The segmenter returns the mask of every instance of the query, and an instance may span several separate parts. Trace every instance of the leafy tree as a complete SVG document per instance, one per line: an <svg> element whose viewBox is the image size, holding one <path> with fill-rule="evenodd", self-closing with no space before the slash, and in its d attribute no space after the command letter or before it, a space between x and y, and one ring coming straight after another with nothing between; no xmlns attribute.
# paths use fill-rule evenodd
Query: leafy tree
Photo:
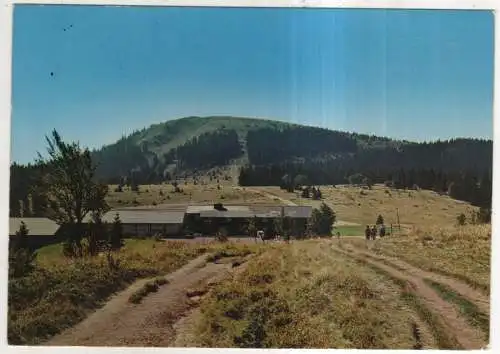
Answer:
<svg viewBox="0 0 500 354"><path fill-rule="evenodd" d="M294 183L295 187L300 187L305 186L308 184L308 180L306 176L302 174L298 174L294 179Z"/></svg>
<svg viewBox="0 0 500 354"><path fill-rule="evenodd" d="M315 200L321 200L322 198L322 194L318 186L318 188L313 187L312 190L312 199Z"/></svg>
<svg viewBox="0 0 500 354"><path fill-rule="evenodd" d="M33 265L36 255L29 245L28 236L29 231L23 221L20 226L20 227L13 238L9 246L9 277L21 277L27 275L34 269L34 265Z"/></svg>
<svg viewBox="0 0 500 354"><path fill-rule="evenodd" d="M354 185L362 185L365 179L365 175L364 177L361 173L357 173L348 177L348 180L349 184Z"/></svg>
<svg viewBox="0 0 500 354"><path fill-rule="evenodd" d="M92 212L105 212L108 208L105 198L108 191L107 185L99 184L94 180L96 167L92 162L89 149L81 149L78 143L68 143L64 142L58 132L54 130L51 138L46 136L48 157L44 158L39 154L38 163L44 166L44 173L40 182L48 199L48 217L61 225L65 225L66 247L66 253L80 256L84 255L81 242L85 235L85 229L83 223L85 217Z"/></svg>
<svg viewBox="0 0 500 354"><path fill-rule="evenodd" d="M384 224L384 220L383 216L379 214L376 221L376 225L382 225Z"/></svg>

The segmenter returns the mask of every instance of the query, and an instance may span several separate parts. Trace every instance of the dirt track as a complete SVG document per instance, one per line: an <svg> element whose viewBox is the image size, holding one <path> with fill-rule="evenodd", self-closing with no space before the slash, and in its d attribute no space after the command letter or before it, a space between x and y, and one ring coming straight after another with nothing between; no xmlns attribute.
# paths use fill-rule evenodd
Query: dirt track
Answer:
<svg viewBox="0 0 500 354"><path fill-rule="evenodd" d="M175 327L177 320L187 313L192 306L194 298L190 299L185 292L189 289L207 289L212 284L231 274L231 263L225 264L205 263L206 255L203 255L166 277L170 283L161 286L158 292L149 294L138 304L132 304L128 302L129 296L144 285L148 280L140 280L110 300L103 308L96 311L81 323L55 337L45 344L51 346L158 346L165 347L170 346L175 338Z"/></svg>
<svg viewBox="0 0 500 354"><path fill-rule="evenodd" d="M485 314L489 314L489 299L484 295L458 280L422 270L408 264L403 261L380 256L368 251L360 249L348 243L341 246L337 242L333 242L332 249L345 255L353 258L386 273L390 277L407 283L407 288L402 290L411 292L423 301L426 308L441 318L442 322L448 333L463 349L480 349L486 346L485 334L478 329L469 325L454 306L441 298L438 293L425 283L423 279L430 279L439 283L447 285L457 293L464 297L474 304Z"/></svg>

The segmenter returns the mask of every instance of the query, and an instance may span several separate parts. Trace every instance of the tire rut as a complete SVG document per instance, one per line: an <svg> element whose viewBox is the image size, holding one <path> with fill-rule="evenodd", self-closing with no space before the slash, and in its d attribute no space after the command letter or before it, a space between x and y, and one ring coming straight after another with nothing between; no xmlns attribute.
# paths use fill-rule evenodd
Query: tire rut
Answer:
<svg viewBox="0 0 500 354"><path fill-rule="evenodd" d="M478 349L483 348L486 344L483 338L484 334L480 331L470 326L459 314L453 305L444 300L419 277L402 271L376 260L371 259L358 252L349 253L337 247L333 246L334 250L345 255L362 261L372 266L381 270L396 279L407 282L409 290L421 299L426 307L434 313L439 315L444 320L443 324L447 330L455 339L458 344L464 349Z"/></svg>
<svg viewBox="0 0 500 354"><path fill-rule="evenodd" d="M193 307L186 293L187 289L205 286L211 279L223 277L232 273L231 264L221 264L209 263L201 267L205 263L206 255L202 255L176 271L166 276L170 283L160 287L158 291L150 294L140 303L135 305L128 302L129 296L149 280L140 280L113 298L102 308L98 310L76 326L60 334L48 341L44 345L53 346L149 346L162 347L169 346L175 338L174 323Z"/></svg>
<svg viewBox="0 0 500 354"><path fill-rule="evenodd" d="M380 255L362 250L356 247L351 244L351 249L352 251L369 257L377 261L383 262L398 269L421 279L427 278L433 281L447 286L451 289L477 306L482 313L489 316L490 312L490 301L489 297L465 283L448 276L443 275L421 269L399 259Z"/></svg>

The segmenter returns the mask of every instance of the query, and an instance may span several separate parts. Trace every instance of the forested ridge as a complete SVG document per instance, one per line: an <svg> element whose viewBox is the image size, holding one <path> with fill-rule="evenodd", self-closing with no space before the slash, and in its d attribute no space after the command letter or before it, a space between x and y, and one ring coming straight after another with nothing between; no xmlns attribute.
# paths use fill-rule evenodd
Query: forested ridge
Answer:
<svg viewBox="0 0 500 354"><path fill-rule="evenodd" d="M193 172L227 165L235 162L241 166L239 184L244 186L259 185L282 185L285 176L292 181L296 176L305 176L310 185L357 183L361 182L390 184L396 188L419 188L430 189L449 194L453 197L486 207L491 206L492 141L477 139L455 139L444 141L420 143L401 141L370 135L342 132L269 120L232 117L189 117L155 125L135 132L91 153L92 160L97 163L96 178L103 183L120 183L125 179L140 184L158 183L171 180ZM43 173L38 165L21 165L13 163L11 167L11 190L10 195L11 215L18 215L20 203L38 206L43 203L43 196L37 196L36 181ZM35 210L31 213L37 215L41 213Z"/></svg>

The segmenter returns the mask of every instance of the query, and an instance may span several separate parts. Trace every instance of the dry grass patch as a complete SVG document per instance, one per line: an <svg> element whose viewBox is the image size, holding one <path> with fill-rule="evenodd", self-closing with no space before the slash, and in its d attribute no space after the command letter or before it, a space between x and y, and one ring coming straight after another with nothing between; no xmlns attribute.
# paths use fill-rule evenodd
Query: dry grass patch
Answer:
<svg viewBox="0 0 500 354"><path fill-rule="evenodd" d="M144 297L151 293L156 292L159 290L160 286L164 285L168 283L167 279L163 277L160 277L148 282L141 288L135 292L130 296L128 301L132 303L137 304L141 302Z"/></svg>
<svg viewBox="0 0 500 354"><path fill-rule="evenodd" d="M491 246L491 225L469 225L464 227L432 228L427 231L417 229L406 236L395 236L377 240L372 249L377 253L403 259L409 263L428 271L432 271L457 278L489 294L491 270L490 264Z"/></svg>
<svg viewBox="0 0 500 354"><path fill-rule="evenodd" d="M335 188L331 186L320 186L324 202L331 206L337 214L337 219L363 224L374 224L378 215L383 215L386 225L397 224L396 209L399 209L400 224L409 225L422 225L429 224L442 226L456 224L456 217L461 213L468 214L478 209L469 204L428 190L410 191L396 190L380 185L374 185L372 191L350 186ZM292 201L300 205L311 205L318 208L322 201L316 201L301 198L295 193L288 193L276 187L259 187L259 189Z"/></svg>
<svg viewBox="0 0 500 354"><path fill-rule="evenodd" d="M235 279L224 282L210 293L201 306L201 317L196 327L198 342L193 344L208 347L296 348L413 348L415 344L410 310L401 299L397 287L384 284L382 277L372 270L333 252L326 241L304 241L285 245L275 245L267 252L251 260L245 270Z"/></svg>
<svg viewBox="0 0 500 354"><path fill-rule="evenodd" d="M116 192L117 185L110 185L107 200L108 204L113 208L146 205L177 204L182 204L191 202L202 203L212 203L216 202L227 203L245 202L246 203L269 203L269 200L262 196L249 190L242 189L236 189L231 185L221 183L218 189L218 184L214 182L204 185L199 184L195 185L190 181L186 184L182 181L178 184L181 191L174 193L174 187L170 184L140 185L138 193L131 191L128 187L124 187L123 192Z"/></svg>
<svg viewBox="0 0 500 354"><path fill-rule="evenodd" d="M245 245L209 243L204 244L175 241L127 240L124 248L112 256L120 261L118 270L110 270L105 256L74 260L67 259L62 256L62 248L58 245L50 246L46 249L39 250L36 270L26 277L9 280L8 291L8 344L18 345L27 344L39 344L65 329L71 327L85 318L89 313L102 306L111 295L122 290L138 279L164 275L182 266L195 257L206 252L215 252L223 250L228 253L233 249L243 248L247 252L253 249ZM132 301L139 301L163 281L159 280L148 285Z"/></svg>

